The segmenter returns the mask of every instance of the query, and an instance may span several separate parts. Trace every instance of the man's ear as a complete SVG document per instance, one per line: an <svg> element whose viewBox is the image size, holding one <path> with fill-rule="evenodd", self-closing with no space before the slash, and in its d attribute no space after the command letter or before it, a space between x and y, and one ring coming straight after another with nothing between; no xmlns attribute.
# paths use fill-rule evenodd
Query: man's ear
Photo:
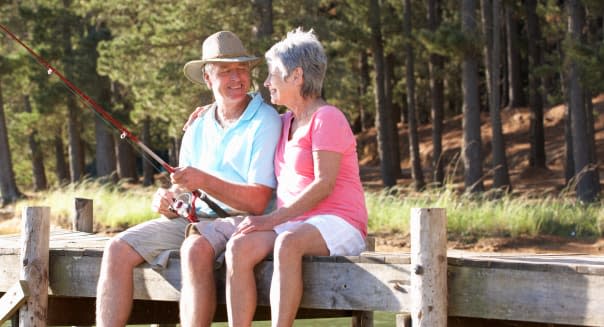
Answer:
<svg viewBox="0 0 604 327"><path fill-rule="evenodd" d="M206 84L209 89L212 89L211 81L207 72L204 71L203 76L203 78Z"/></svg>

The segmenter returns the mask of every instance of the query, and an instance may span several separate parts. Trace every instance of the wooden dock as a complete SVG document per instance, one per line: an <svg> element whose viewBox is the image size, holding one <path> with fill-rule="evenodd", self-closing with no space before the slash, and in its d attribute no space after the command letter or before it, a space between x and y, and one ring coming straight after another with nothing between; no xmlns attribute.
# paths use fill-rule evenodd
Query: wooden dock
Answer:
<svg viewBox="0 0 604 327"><path fill-rule="evenodd" d="M448 317L462 317L584 326L604 326L604 257L579 254L572 255L492 254L449 251L447 255ZM388 253L366 252L357 257L308 257L304 264L304 294L299 317L353 315L368 311L382 311L399 313L412 312L410 281L413 273L418 274L417 267L412 267L409 253ZM50 234L48 304L47 325L81 325L94 323L94 301L103 248L108 238L88 233L52 229ZM180 264L178 252L174 252L170 257L167 268L155 271L145 264L135 269L135 303L130 323L172 323L178 321L178 302L180 291ZM5 292L19 280L21 235L0 235L0 293ZM256 317L263 320L268 312L270 277L272 273L272 261L267 260L256 269L259 309ZM224 288L224 272L217 279L219 290ZM220 307L217 320L224 318L224 307ZM224 295L218 301L224 303Z"/></svg>

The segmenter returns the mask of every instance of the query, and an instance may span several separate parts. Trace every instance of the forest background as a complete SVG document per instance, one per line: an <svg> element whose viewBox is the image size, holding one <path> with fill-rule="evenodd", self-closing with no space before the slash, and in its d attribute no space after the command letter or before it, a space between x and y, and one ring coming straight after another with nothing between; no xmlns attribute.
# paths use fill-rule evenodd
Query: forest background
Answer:
<svg viewBox="0 0 604 327"><path fill-rule="evenodd" d="M401 186L419 193L453 185L458 192L499 197L523 188L523 184L513 185L510 171L521 169L528 175L548 176L560 166L561 183L553 190L575 198L577 204L600 205L600 179L596 139L599 114L597 96L604 91L604 2L594 0L436 0L422 1L400 0L306 0L302 1L240 0L170 1L135 0L60 0L16 1L0 0L0 24L7 27L171 164L175 166L183 123L194 107L211 102L211 93L190 83L181 72L183 64L200 56L201 40L219 30L231 30L238 34L252 53L262 57L265 51L294 27L313 28L327 51L329 62L323 93L326 100L344 110L358 138L360 159L367 187L397 191ZM134 182L146 186L157 185L154 176L161 168L151 160L143 160L140 153L91 110L57 78L40 65L14 41L5 35L0 38L0 190L3 205L13 203L25 194L76 183L91 177L107 183ZM510 143L506 143L505 121L519 111L528 123L521 150L510 163ZM546 139L547 118L561 122L561 141L553 158ZM253 72L257 91L266 75L265 64ZM547 115L557 104L557 119ZM537 185L531 196L544 196Z"/></svg>

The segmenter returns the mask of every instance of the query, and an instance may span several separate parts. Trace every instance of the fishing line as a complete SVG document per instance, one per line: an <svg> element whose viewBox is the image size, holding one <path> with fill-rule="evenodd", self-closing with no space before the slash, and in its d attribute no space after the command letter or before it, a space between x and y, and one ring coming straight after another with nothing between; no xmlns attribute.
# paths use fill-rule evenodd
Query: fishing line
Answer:
<svg viewBox="0 0 604 327"><path fill-rule="evenodd" d="M65 77L56 69L23 42L5 26L0 23L0 29L27 50L36 60L40 64L46 68L49 75L56 75L70 90L81 101L88 103L87 107L92 109L108 123L120 132L120 139L127 139L138 146L142 151L161 165L164 169L170 173L174 173L175 169L160 157L156 154L127 129L96 102L72 83L72 82ZM203 201L215 212L221 217L225 217L229 215L219 206L208 197L205 193L200 190L192 190L192 198L188 204L183 201L176 201L176 208L171 208L192 222L197 222L195 203L197 198ZM187 215L179 213L185 211Z"/></svg>

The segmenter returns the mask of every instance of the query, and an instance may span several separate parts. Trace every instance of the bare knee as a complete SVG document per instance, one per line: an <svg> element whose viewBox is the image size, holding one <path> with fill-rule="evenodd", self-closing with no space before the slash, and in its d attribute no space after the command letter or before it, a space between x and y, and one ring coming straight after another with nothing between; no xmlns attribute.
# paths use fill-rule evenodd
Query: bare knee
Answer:
<svg viewBox="0 0 604 327"><path fill-rule="evenodd" d="M285 262L289 260L300 260L304 254L303 251L296 240L295 235L289 232L286 232L279 235L275 241L274 250L274 255L275 259L281 262Z"/></svg>
<svg viewBox="0 0 604 327"><path fill-rule="evenodd" d="M103 256L104 256L103 264L110 270L119 269L131 269L144 261L144 260L128 243L118 238L112 238L106 245Z"/></svg>
<svg viewBox="0 0 604 327"><path fill-rule="evenodd" d="M210 267L213 267L213 262L215 258L214 250L210 243L203 237L195 235L186 238L182 245L180 249L181 261L185 263L191 264L195 266L205 266L209 264Z"/></svg>
<svg viewBox="0 0 604 327"><path fill-rule="evenodd" d="M258 252L249 250L254 248L253 242L244 235L238 235L229 240L226 247L225 258L226 263L229 270L253 269L256 264L262 260L262 257L258 258Z"/></svg>

